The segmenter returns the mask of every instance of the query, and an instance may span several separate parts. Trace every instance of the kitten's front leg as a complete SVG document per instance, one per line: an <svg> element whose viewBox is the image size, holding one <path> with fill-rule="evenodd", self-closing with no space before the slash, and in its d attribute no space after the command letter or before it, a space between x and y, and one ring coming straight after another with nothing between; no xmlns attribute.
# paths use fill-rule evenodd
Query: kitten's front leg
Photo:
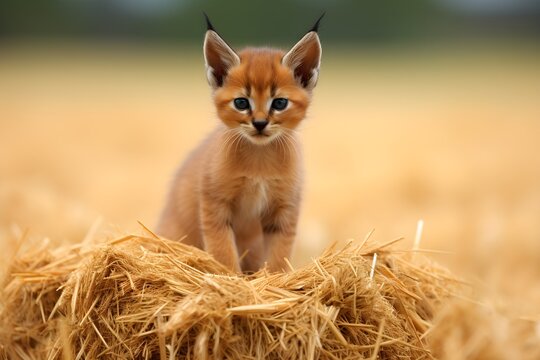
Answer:
<svg viewBox="0 0 540 360"><path fill-rule="evenodd" d="M296 234L296 228L299 210L297 206L289 206L276 209L267 216L263 218L263 225L264 239L267 250L267 260L268 270L272 272L281 271L287 271L289 268L286 260L290 258Z"/></svg>
<svg viewBox="0 0 540 360"><path fill-rule="evenodd" d="M201 227L203 238L204 248L209 253L218 261L237 273L241 271L239 262L239 258L234 234L231 223L232 213L227 204L203 197L200 210Z"/></svg>

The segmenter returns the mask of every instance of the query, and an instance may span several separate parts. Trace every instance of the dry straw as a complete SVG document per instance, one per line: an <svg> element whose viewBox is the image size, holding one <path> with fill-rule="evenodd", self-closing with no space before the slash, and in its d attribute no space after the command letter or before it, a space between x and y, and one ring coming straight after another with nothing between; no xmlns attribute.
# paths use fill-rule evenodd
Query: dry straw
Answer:
<svg viewBox="0 0 540 360"><path fill-rule="evenodd" d="M263 271L251 276L239 276L231 273L204 252L182 244L152 236L128 236L112 241L51 249L46 246L17 256L11 265L0 298L0 359L86 359L103 358L169 359L178 358L211 359L218 358L241 359L432 359L425 336L432 325L432 319L439 306L450 297L457 284L445 270L421 257L411 258L410 254L389 251L393 242L380 245L350 242L340 249L335 245L308 265L284 274L269 274Z"/></svg>

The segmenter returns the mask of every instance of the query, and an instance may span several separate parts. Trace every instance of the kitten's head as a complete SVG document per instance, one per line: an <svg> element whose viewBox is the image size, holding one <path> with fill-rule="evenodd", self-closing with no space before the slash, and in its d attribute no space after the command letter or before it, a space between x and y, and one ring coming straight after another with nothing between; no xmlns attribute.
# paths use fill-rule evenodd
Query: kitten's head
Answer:
<svg viewBox="0 0 540 360"><path fill-rule="evenodd" d="M317 32L320 18L307 34L286 53L280 50L261 48L249 48L237 53L220 37L207 18L208 29L204 40L204 52L208 81L214 92L214 100L219 118L223 121L226 126L237 131L245 138L256 144L267 144L297 127L301 120L305 117L312 90L317 82L321 57L321 46Z"/></svg>

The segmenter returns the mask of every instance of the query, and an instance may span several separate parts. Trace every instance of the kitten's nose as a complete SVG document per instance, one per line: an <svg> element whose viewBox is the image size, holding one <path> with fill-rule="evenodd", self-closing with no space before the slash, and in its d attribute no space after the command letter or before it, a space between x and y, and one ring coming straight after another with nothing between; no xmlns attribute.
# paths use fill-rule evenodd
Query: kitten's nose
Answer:
<svg viewBox="0 0 540 360"><path fill-rule="evenodd" d="M252 121L253 126L257 129L259 133L262 132L267 125L268 124L268 120L264 119L256 119Z"/></svg>

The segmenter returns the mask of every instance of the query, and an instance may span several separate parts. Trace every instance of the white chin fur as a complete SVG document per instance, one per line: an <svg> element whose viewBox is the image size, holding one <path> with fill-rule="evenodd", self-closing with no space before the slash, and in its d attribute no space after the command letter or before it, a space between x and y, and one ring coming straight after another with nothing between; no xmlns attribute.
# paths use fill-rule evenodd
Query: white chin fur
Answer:
<svg viewBox="0 0 540 360"><path fill-rule="evenodd" d="M248 139L251 143L258 145L265 145L269 144L273 141L279 136L278 132L275 132L268 136L256 136L249 134L244 134L244 137Z"/></svg>

